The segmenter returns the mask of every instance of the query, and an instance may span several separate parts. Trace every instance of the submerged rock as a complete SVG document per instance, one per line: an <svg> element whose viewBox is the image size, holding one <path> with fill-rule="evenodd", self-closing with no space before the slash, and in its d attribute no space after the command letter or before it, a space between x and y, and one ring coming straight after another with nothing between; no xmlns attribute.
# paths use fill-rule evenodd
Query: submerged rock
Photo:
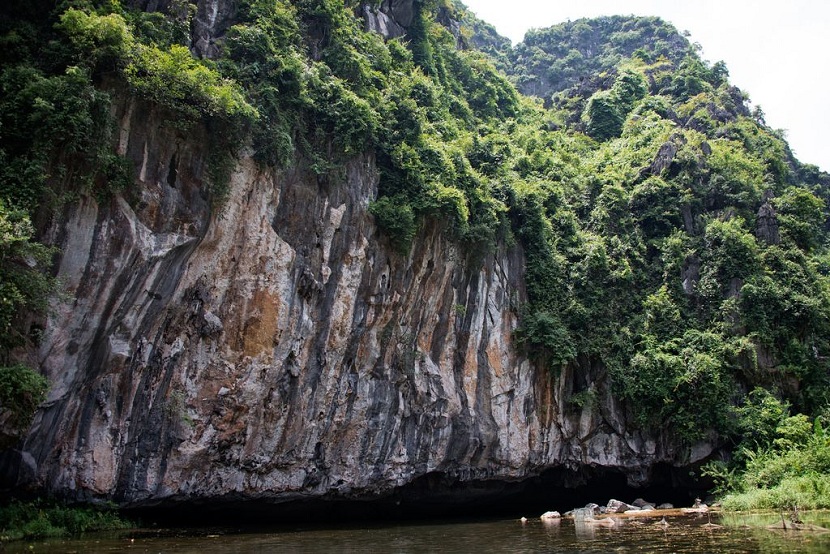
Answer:
<svg viewBox="0 0 830 554"><path fill-rule="evenodd" d="M630 504L614 499L610 499L606 507L607 509L607 513L624 513L627 511L639 511L639 508Z"/></svg>

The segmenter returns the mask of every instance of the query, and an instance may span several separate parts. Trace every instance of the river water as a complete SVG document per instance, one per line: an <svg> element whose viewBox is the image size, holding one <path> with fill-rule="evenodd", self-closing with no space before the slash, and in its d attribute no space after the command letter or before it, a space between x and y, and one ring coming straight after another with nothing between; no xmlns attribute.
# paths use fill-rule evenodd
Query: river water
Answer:
<svg viewBox="0 0 830 554"><path fill-rule="evenodd" d="M77 553L88 552L175 553L211 554L215 553L256 554L265 553L417 553L450 552L483 554L492 552L515 553L555 552L560 553L709 553L718 552L741 553L769 552L806 553L830 553L830 534L799 531L784 532L744 526L744 520L732 518L727 522L714 518L687 516L668 516L662 525L659 518L619 520L614 527L580 524L568 519L548 524L534 518L523 523L515 519L467 522L332 526L285 527L266 530L138 530L81 539L14 543L6 546L5 552ZM830 524L830 515L825 513L812 520L817 523ZM723 527L710 526L715 522L730 524Z"/></svg>

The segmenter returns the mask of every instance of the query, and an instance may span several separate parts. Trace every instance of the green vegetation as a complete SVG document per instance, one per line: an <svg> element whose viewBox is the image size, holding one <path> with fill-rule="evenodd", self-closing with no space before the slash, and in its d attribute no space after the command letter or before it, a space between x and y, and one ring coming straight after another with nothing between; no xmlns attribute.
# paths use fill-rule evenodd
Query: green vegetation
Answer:
<svg viewBox="0 0 830 554"><path fill-rule="evenodd" d="M0 507L0 543L10 541L23 539L27 540L62 537L77 537L87 532L126 529L134 525L120 517L113 506L67 506L59 503L39 500L30 502L12 501L9 505Z"/></svg>
<svg viewBox="0 0 830 554"><path fill-rule="evenodd" d="M751 392L745 404L735 411L742 436L731 463L713 462L704 467L705 473L715 479L718 492L723 495L722 502L724 509L732 511L814 509L830 508L830 434L824 429L827 422L826 414L811 421L805 414L790 415L789 406L775 398L767 391L759 388Z"/></svg>
<svg viewBox="0 0 830 554"><path fill-rule="evenodd" d="M45 378L28 367L21 364L17 364L10 366L0 366L0 404L5 419L2 431L0 431L0 449L4 449L12 445L25 432L38 405L44 400L48 384Z"/></svg>
<svg viewBox="0 0 830 554"><path fill-rule="evenodd" d="M517 337L537 360L553 370L570 363L584 372L597 363L605 366L619 396L627 401L633 416L642 426L667 429L682 442L717 436L728 446L740 436L732 407L744 404L747 390L762 387L806 418L820 416L828 404L827 325L830 317L826 257L826 179L808 172L793 159L780 133L766 127L758 112L750 113L743 93L730 85L724 63L707 64L677 30L656 18L612 18L571 22L531 32L511 53L507 73L522 91L544 98L550 110L526 109L516 123L500 163L502 182L509 181L508 210L514 233L526 250L528 300ZM756 215L766 200L774 207L780 238L763 237Z"/></svg>
<svg viewBox="0 0 830 554"><path fill-rule="evenodd" d="M746 96L730 84L724 63L708 64L679 32L658 18L616 17L577 21L533 31L514 49L457 2L422 0L414 2L414 18L406 37L387 41L362 29L355 0L239 0L235 24L226 32L218 60L197 60L188 49L191 9L177 1L164 13L135 12L117 1L64 1L44 18L20 2L12 2L0 24L0 195L8 221L22 222L81 194L116 195L131 184L131 164L114 153L110 106L115 95L129 94L157 108L178 130L201 126L213 138L218 168L228 168L243 144L263 167L303 166L328 184L341 180L343 162L371 153L380 173L378 197L369 205L382 238L399 256L406 256L421 229L435 226L464 246L473 265L500 245L519 245L526 259L526 298L515 339L542 371L558 372L564 367L610 383L633 421L646 430L664 432L682 446L713 439L738 454L730 471L751 486L775 486L750 476L785 454L774 446L789 430L743 445L741 411L757 399L746 391L762 389L797 418L820 419L830 400L830 253L827 241L830 176L793 158L781 132L766 127L760 110L749 110ZM49 283L3 300L3 323L41 305ZM820 425L785 453L819 451ZM32 232L21 223L13 235L37 251ZM820 490L827 467L811 460L817 478L809 485ZM463 23L458 37L440 23L449 17ZM774 215L765 228L757 216L762 207ZM591 396L572 398L571 405L589 405Z"/></svg>
<svg viewBox="0 0 830 554"><path fill-rule="evenodd" d="M619 137L622 132L623 123L638 101L642 100L647 95L647 85L643 76L639 72L627 69L620 72L610 90L599 91L591 96L586 105L583 115L585 121L586 133L597 140L606 140Z"/></svg>
<svg viewBox="0 0 830 554"><path fill-rule="evenodd" d="M52 249L33 241L33 230L27 214L21 210L8 209L0 198L0 414L4 423L0 426L0 449L10 447L27 428L36 408L45 397L47 382L43 377L25 365L13 363L9 355L11 350L26 343L31 338L20 329L22 312L44 311L47 297L54 285L54 280L42 272L51 259Z"/></svg>
<svg viewBox="0 0 830 554"><path fill-rule="evenodd" d="M639 60L647 63L664 60L676 68L688 54L693 54L693 46L670 25L655 17L633 17L613 16L571 21L542 29L532 29L527 33L523 42L517 45L509 54L510 61L507 70L521 92L549 100L552 94L567 90L585 80L601 78L603 73L631 59ZM678 81L688 79L684 74Z"/></svg>

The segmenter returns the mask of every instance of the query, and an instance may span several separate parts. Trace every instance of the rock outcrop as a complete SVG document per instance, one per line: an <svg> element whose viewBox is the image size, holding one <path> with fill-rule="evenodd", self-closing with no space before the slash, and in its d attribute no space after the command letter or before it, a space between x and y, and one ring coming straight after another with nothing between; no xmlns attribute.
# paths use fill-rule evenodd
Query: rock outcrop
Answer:
<svg viewBox="0 0 830 554"><path fill-rule="evenodd" d="M123 3L137 9L149 12L163 12L171 16L190 29L191 49L194 54L203 58L218 58L221 52L221 42L225 34L233 23L237 12L239 0L124 0Z"/></svg>
<svg viewBox="0 0 830 554"><path fill-rule="evenodd" d="M205 193L206 139L194 133L186 137L160 124L157 113L128 101L120 109L120 148L139 168L135 191L103 203L84 197L55 220L48 237L62 248L59 275L66 288L51 311L37 361L53 385L7 478L73 497L103 497L132 505L167 499L208 499L228 496L289 499L327 495L350 497L385 493L436 471L451 480L521 479L555 467L599 467L624 472L633 484L645 483L655 462L677 462L679 455L662 441L633 429L612 396L603 370L564 369L558 377L537 370L511 343L523 300L523 254L518 247L504 248L475 264L431 221L423 226L408 257L396 254L379 234L367 209L377 190L378 178L371 155L352 159L341 176L323 179L299 169L278 173L264 171L243 156L233 174L229 198L214 211ZM567 401L571 395L590 386L594 400L578 408Z"/></svg>
<svg viewBox="0 0 830 554"><path fill-rule="evenodd" d="M525 479L552 468L611 470L625 475L633 486L646 483L655 464L693 464L712 450L706 445L678 452L665 437L645 435L627 420L625 410L613 397L605 369L591 364L565 367L557 376L538 369L515 347L512 338L525 297L523 251L515 245L475 258L448 238L437 220L424 223L408 256L399 255L379 233L367 208L377 194L379 178L371 155L358 156L327 177L304 170L302 160L285 172L263 170L243 154L233 171L228 197L216 207L207 192L208 138L197 129L186 134L165 125L163 115L136 101L126 100L116 107L118 150L136 166L135 189L106 201L84 196L55 217L44 238L60 247L59 276L66 290L55 299L35 361L51 382L48 401L41 407L21 449L5 456L4 471L7 484L26 485L73 498L105 498L130 506L174 500L352 498L384 494L435 473L452 482ZM386 1L383 7L405 28L404 2ZM575 404L568 399L585 390L592 400ZM210 14L211 3L199 1L198 18ZM222 2L217 14L228 14L233 2Z"/></svg>
<svg viewBox="0 0 830 554"><path fill-rule="evenodd" d="M363 16L366 30L379 33L387 39L400 37L405 35L412 22L415 15L415 9L413 0L384 0L375 6L370 2L364 2L361 7L361 15Z"/></svg>
<svg viewBox="0 0 830 554"><path fill-rule="evenodd" d="M755 234L758 239L768 244L779 244L780 240L779 225L776 211L767 199L758 210Z"/></svg>

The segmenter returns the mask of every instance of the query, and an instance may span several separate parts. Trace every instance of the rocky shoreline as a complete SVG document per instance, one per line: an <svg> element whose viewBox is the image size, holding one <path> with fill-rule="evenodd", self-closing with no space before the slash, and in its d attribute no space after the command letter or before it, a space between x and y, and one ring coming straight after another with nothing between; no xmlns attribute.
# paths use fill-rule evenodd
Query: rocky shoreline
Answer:
<svg viewBox="0 0 830 554"><path fill-rule="evenodd" d="M574 509L561 514L557 511L547 511L538 518L547 522L565 519L572 519L576 521L585 522L607 520L612 517L664 517L669 516L689 514L704 514L710 512L710 507L699 499L690 507L677 508L669 503L658 504L638 498L630 504L616 499L610 499L606 505L601 505L594 503L590 503L583 507ZM526 517L522 517L520 521L524 522L528 521Z"/></svg>

